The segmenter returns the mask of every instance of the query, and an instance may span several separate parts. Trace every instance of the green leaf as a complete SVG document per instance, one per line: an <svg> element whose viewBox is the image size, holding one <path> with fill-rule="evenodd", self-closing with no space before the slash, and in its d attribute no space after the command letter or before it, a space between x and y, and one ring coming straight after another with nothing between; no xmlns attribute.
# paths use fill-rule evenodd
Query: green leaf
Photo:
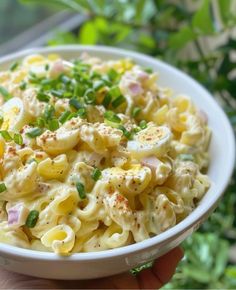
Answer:
<svg viewBox="0 0 236 290"><path fill-rule="evenodd" d="M211 279L211 272L207 272L199 267L195 267L191 265L188 265L188 267L185 267L183 270L183 274L199 282L204 283L209 283Z"/></svg>
<svg viewBox="0 0 236 290"><path fill-rule="evenodd" d="M209 0L203 0L203 3L199 10L197 10L193 17L192 22L192 26L195 31L201 34L205 35L209 34L213 34L215 31L215 30L212 17L210 5L211 5L211 1Z"/></svg>
<svg viewBox="0 0 236 290"><path fill-rule="evenodd" d="M219 11L220 13L221 18L224 23L224 24L228 24L229 21L232 15L231 16L231 11L232 1L230 0L218 0Z"/></svg>
<svg viewBox="0 0 236 290"><path fill-rule="evenodd" d="M169 47L172 49L179 49L185 46L188 42L193 41L196 37L195 33L192 30L189 26L183 26L177 33L173 34L172 35L169 40Z"/></svg>
<svg viewBox="0 0 236 290"><path fill-rule="evenodd" d="M67 32L57 32L54 36L53 38L48 41L48 45L53 46L57 45L70 44L77 44L78 42L78 37L76 37L73 33Z"/></svg>
<svg viewBox="0 0 236 290"><path fill-rule="evenodd" d="M83 1L69 0L49 0L51 1L45 0L21 0L22 3L33 4L38 4L43 5L41 4L52 6L52 5L57 7L60 8L68 8L78 12L87 11L88 11L87 7L84 7L84 5L80 5L79 1L80 2L84 2Z"/></svg>
<svg viewBox="0 0 236 290"><path fill-rule="evenodd" d="M92 21L87 21L89 22L85 22L80 29L79 36L79 42L82 44L92 44L90 45L96 44L97 40L97 32L96 27Z"/></svg>

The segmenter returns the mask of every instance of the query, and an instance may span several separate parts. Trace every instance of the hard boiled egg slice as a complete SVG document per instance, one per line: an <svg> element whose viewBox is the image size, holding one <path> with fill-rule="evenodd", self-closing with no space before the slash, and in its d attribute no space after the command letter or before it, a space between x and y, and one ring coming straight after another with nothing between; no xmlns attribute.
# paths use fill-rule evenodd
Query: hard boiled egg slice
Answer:
<svg viewBox="0 0 236 290"><path fill-rule="evenodd" d="M16 97L15 97L5 102L7 103L4 103L1 109L3 118L3 123L1 127L2 130L16 131L20 131L24 125L30 122L31 118L29 114L25 111L23 103L21 99Z"/></svg>
<svg viewBox="0 0 236 290"><path fill-rule="evenodd" d="M137 133L131 141L128 141L127 146L128 151L129 151L134 158L139 159L140 159L147 156L153 155L159 157L160 157L166 154L169 149L171 138L171 133L170 129L166 126L157 126L153 124L154 125L150 125L145 129Z"/></svg>

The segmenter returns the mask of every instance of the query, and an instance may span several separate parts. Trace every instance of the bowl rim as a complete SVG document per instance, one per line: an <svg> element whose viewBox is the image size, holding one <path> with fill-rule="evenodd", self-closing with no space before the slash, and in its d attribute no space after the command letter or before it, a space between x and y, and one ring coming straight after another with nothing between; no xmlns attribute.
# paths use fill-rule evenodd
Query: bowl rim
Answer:
<svg viewBox="0 0 236 290"><path fill-rule="evenodd" d="M124 49L97 45L93 46L89 45L62 45L60 46L31 48L7 55L0 58L0 66L7 62L23 57L29 54L38 53L63 53L72 51L85 52L101 52L110 54L110 53L115 55L113 56L134 58L143 62L154 62L154 63L172 71L180 76L185 78L187 82L198 88L216 110L219 115L230 145L228 149L232 158L228 161L229 165L225 173L226 178L224 180L216 190L214 197L209 204L204 203L200 204L193 212L182 221L173 227L158 235L140 242L118 248L96 252L80 253L74 253L69 256L61 256L51 252L44 252L28 249L18 247L2 243L0 243L0 254L22 258L52 261L58 261L58 262L66 260L71 261L84 261L105 259L120 256L126 256L132 253L138 252L169 241L179 236L190 229L208 216L210 212L214 210L225 189L228 184L233 172L235 160L235 139L233 130L226 115L218 103L214 100L209 92L199 83L182 71L158 59L136 52Z"/></svg>

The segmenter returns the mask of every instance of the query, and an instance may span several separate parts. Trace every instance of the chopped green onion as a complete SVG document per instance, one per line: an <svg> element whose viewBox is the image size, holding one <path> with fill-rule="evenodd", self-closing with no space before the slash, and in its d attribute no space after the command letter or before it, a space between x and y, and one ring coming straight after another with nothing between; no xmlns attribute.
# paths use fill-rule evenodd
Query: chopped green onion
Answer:
<svg viewBox="0 0 236 290"><path fill-rule="evenodd" d="M117 86L115 86L111 88L109 92L112 97L115 98L120 96L121 94L120 88Z"/></svg>
<svg viewBox="0 0 236 290"><path fill-rule="evenodd" d="M65 84L70 84L71 83L71 79L65 75L61 75L60 78L61 81Z"/></svg>
<svg viewBox="0 0 236 290"><path fill-rule="evenodd" d="M95 104L96 100L96 96L93 90L90 89L86 91L85 94L84 99L86 104Z"/></svg>
<svg viewBox="0 0 236 290"><path fill-rule="evenodd" d="M41 128L44 128L46 124L45 119L44 119L40 117L36 120L36 122L37 126Z"/></svg>
<svg viewBox="0 0 236 290"><path fill-rule="evenodd" d="M112 107L115 108L116 108L126 101L125 97L122 95L121 95L117 97L112 101Z"/></svg>
<svg viewBox="0 0 236 290"><path fill-rule="evenodd" d="M30 131L26 133L27 136L31 138L34 138L41 135L43 132L44 131L40 128L36 127L30 130Z"/></svg>
<svg viewBox="0 0 236 290"><path fill-rule="evenodd" d="M8 141L12 141L12 138L8 131L4 130L3 130L1 131L0 132L1 136L3 137L5 141L10 142Z"/></svg>
<svg viewBox="0 0 236 290"><path fill-rule="evenodd" d="M104 87L104 81L100 80L98 80L93 83L93 88L95 91L99 91L100 89Z"/></svg>
<svg viewBox="0 0 236 290"><path fill-rule="evenodd" d="M67 121L69 116L70 116L71 112L68 110L67 110L63 112L59 118L60 123L63 124Z"/></svg>
<svg viewBox="0 0 236 290"><path fill-rule="evenodd" d="M23 81L22 81L19 87L21 90L25 90L27 85L27 83Z"/></svg>
<svg viewBox="0 0 236 290"><path fill-rule="evenodd" d="M56 119L51 119L53 120L49 120L48 124L49 128L50 131L54 131L58 129L59 127L59 121Z"/></svg>
<svg viewBox="0 0 236 290"><path fill-rule="evenodd" d="M12 96L4 87L0 86L0 93L4 98L6 100L10 100L8 99L12 98Z"/></svg>
<svg viewBox="0 0 236 290"><path fill-rule="evenodd" d="M126 129L123 125L119 125L118 128L119 129L123 132L123 135L128 139L130 139L132 134L131 132Z"/></svg>
<svg viewBox="0 0 236 290"><path fill-rule="evenodd" d="M54 90L54 89L49 92L51 92L53 96L55 96L59 98L63 98L64 96L64 92L60 90Z"/></svg>
<svg viewBox="0 0 236 290"><path fill-rule="evenodd" d="M82 105L77 99L73 98L72 99L71 98L69 102L70 106L71 106L78 110L79 109L83 107Z"/></svg>
<svg viewBox="0 0 236 290"><path fill-rule="evenodd" d="M153 69L149 67L145 68L144 67L144 71L150 74L153 73Z"/></svg>
<svg viewBox="0 0 236 290"><path fill-rule="evenodd" d="M102 104L106 109L108 107L112 99L111 95L108 93L107 93L104 98L102 102Z"/></svg>
<svg viewBox="0 0 236 290"><path fill-rule="evenodd" d="M106 111L104 114L104 118L108 120L109 121L116 123L120 123L121 121L121 119L112 111Z"/></svg>
<svg viewBox="0 0 236 290"><path fill-rule="evenodd" d="M86 195L84 185L80 182L76 182L76 188L78 192L81 199L85 199L86 197Z"/></svg>
<svg viewBox="0 0 236 290"><path fill-rule="evenodd" d="M17 62L15 62L11 64L9 69L11 70L9 71L14 71L19 65L19 63Z"/></svg>
<svg viewBox="0 0 236 290"><path fill-rule="evenodd" d="M35 210L31 210L26 220L26 221L25 225L29 228L31 228L35 227L36 224L38 220L39 216L39 211Z"/></svg>
<svg viewBox="0 0 236 290"><path fill-rule="evenodd" d="M194 161L194 158L192 154L180 154L179 156L178 154L178 159L182 160L183 161Z"/></svg>
<svg viewBox="0 0 236 290"><path fill-rule="evenodd" d="M52 119L53 116L55 112L55 108L51 105L47 105L44 112L44 116L46 120L48 120Z"/></svg>
<svg viewBox="0 0 236 290"><path fill-rule="evenodd" d="M143 129L147 128L147 122L145 120L141 120L143 121L140 121L139 126L142 130Z"/></svg>
<svg viewBox="0 0 236 290"><path fill-rule="evenodd" d="M23 139L21 135L17 133L15 133L13 139L16 144L21 145L23 144Z"/></svg>
<svg viewBox="0 0 236 290"><path fill-rule="evenodd" d="M136 118L141 111L141 108L137 107L134 107L132 111L132 117L135 118Z"/></svg>
<svg viewBox="0 0 236 290"><path fill-rule="evenodd" d="M7 190L6 185L4 183L0 183L0 193L1 193Z"/></svg>
<svg viewBox="0 0 236 290"><path fill-rule="evenodd" d="M86 109L85 108L81 108L77 111L77 115L82 118L86 118L87 114Z"/></svg>
<svg viewBox="0 0 236 290"><path fill-rule="evenodd" d="M48 71L49 70L49 66L48 62L45 66L45 70Z"/></svg>
<svg viewBox="0 0 236 290"><path fill-rule="evenodd" d="M100 178L102 174L101 170L100 170L97 168L96 167L93 171L91 176L94 181L96 181Z"/></svg>
<svg viewBox="0 0 236 290"><path fill-rule="evenodd" d="M117 78L119 74L113 69L110 69L107 74L109 78L111 81L115 81Z"/></svg>
<svg viewBox="0 0 236 290"><path fill-rule="evenodd" d="M29 164L34 162L38 163L38 161L34 158L32 158L28 160L27 163Z"/></svg>
<svg viewBox="0 0 236 290"><path fill-rule="evenodd" d="M75 89L74 87L74 92L73 92L75 96L79 96L79 97L83 96L86 90L86 88L80 84L76 84Z"/></svg>
<svg viewBox="0 0 236 290"><path fill-rule="evenodd" d="M3 116L0 116L0 127L1 127L4 120Z"/></svg>
<svg viewBox="0 0 236 290"><path fill-rule="evenodd" d="M112 87L112 84L109 77L107 76L109 75L105 75L101 77L103 78L102 79L106 85L110 87L111 85Z"/></svg>
<svg viewBox="0 0 236 290"><path fill-rule="evenodd" d="M132 129L133 134L134 133L137 133L141 131L141 128L140 127L136 127Z"/></svg>
<svg viewBox="0 0 236 290"><path fill-rule="evenodd" d="M50 98L50 96L45 94L46 93L40 92L38 92L37 97L38 100L44 102L49 102Z"/></svg>

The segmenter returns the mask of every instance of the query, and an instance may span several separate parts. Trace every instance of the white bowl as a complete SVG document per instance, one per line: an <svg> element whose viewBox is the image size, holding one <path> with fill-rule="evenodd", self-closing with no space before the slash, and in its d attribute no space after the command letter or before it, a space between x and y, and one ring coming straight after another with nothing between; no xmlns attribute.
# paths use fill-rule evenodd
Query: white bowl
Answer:
<svg viewBox="0 0 236 290"><path fill-rule="evenodd" d="M64 46L45 48L38 48L20 52L0 59L1 70L8 66L12 62L25 56L32 53L39 53L43 54L54 53L58 53L67 59L73 58L77 57L80 53L86 51L91 55L95 55L106 60L110 59L131 58L141 65L152 68L160 73L159 84L173 88L176 93L183 93L189 95L193 100L197 106L207 112L209 120L209 125L213 133L210 149L210 165L208 173L212 182L211 186L197 208L186 218L181 222L172 228L157 236L138 243L116 249L108 250L100 252L74 254L69 257L62 257L52 253L34 251L11 246L6 244L0 244L0 265L9 270L24 274L46 278L63 279L85 279L103 277L119 273L130 269L160 256L178 245L199 227L216 207L229 181L233 170L235 157L235 144L234 135L228 119L211 94L205 90L202 86L184 73L169 65L163 62L141 54L129 51L109 47L95 46L83 46L72 45L68 46Z"/></svg>

